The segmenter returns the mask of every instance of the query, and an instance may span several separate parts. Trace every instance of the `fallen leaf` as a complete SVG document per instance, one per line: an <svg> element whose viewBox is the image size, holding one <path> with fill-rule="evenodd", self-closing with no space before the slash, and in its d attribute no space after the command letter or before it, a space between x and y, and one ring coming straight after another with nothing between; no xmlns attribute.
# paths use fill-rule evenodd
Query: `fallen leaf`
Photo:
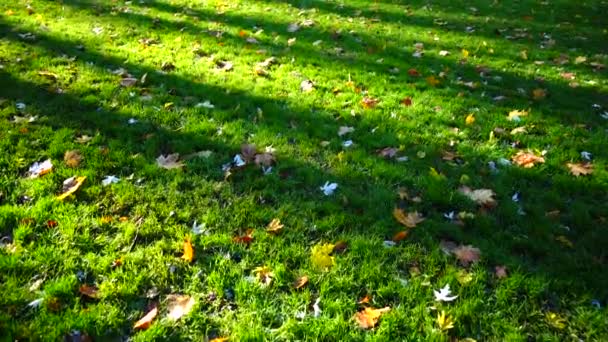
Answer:
<svg viewBox="0 0 608 342"><path fill-rule="evenodd" d="M233 238L233 241L237 243L242 243L246 245L248 245L254 240L253 235L253 229L248 229L243 236L237 236Z"/></svg>
<svg viewBox="0 0 608 342"><path fill-rule="evenodd" d="M462 49L462 52L461 50L463 58L468 58L470 53L469 52L468 50L464 49Z"/></svg>
<svg viewBox="0 0 608 342"><path fill-rule="evenodd" d="M266 153L260 153L255 155L255 164L259 166L270 166L275 162L275 158L273 154L272 153L268 153L264 152Z"/></svg>
<svg viewBox="0 0 608 342"><path fill-rule="evenodd" d="M406 214L403 210L399 208L395 208L393 211L393 215L396 220L405 226L409 228L413 228L417 226L417 224L425 220L425 219L422 215L415 211Z"/></svg>
<svg viewBox="0 0 608 342"><path fill-rule="evenodd" d="M470 264L479 261L480 257L480 250L470 245L464 246L466 245L461 245L453 250L453 253L463 266L467 267Z"/></svg>
<svg viewBox="0 0 608 342"><path fill-rule="evenodd" d="M377 309L366 307L364 310L360 311L355 314L355 320L361 328L365 329L369 329L374 328L377 324L380 317L383 313L390 311L390 307L386 307L381 309Z"/></svg>
<svg viewBox="0 0 608 342"><path fill-rule="evenodd" d="M523 167L526 168L532 168L535 164L536 163L543 163L546 161L545 160L542 156L538 156L531 152L529 152L519 151L517 154L512 157L512 161L518 165Z"/></svg>
<svg viewBox="0 0 608 342"><path fill-rule="evenodd" d="M267 227L267 231L271 233L277 233L281 231L284 226L280 221L279 219L275 218L269 223Z"/></svg>
<svg viewBox="0 0 608 342"><path fill-rule="evenodd" d="M94 299L99 298L99 291L97 287L95 286L90 286L86 284L84 284L79 287L79 291L81 294Z"/></svg>
<svg viewBox="0 0 608 342"><path fill-rule="evenodd" d="M507 277L507 267L505 266L495 266L495 274L497 278L502 279Z"/></svg>
<svg viewBox="0 0 608 342"><path fill-rule="evenodd" d="M179 160L179 156L178 152L173 154L166 155L160 155L156 160L159 167L167 169L174 169L181 168L185 165L180 161L177 160Z"/></svg>
<svg viewBox="0 0 608 342"><path fill-rule="evenodd" d="M408 107L412 105L412 98L410 97L407 97L403 98L400 102L400 104L404 105L404 106Z"/></svg>
<svg viewBox="0 0 608 342"><path fill-rule="evenodd" d="M295 289L299 289L303 287L307 284L309 280L308 276L305 275L300 277L294 281L293 286Z"/></svg>
<svg viewBox="0 0 608 342"><path fill-rule="evenodd" d="M121 86L126 87L131 87L135 85L138 81L136 78L128 77L121 79L120 84Z"/></svg>
<svg viewBox="0 0 608 342"><path fill-rule="evenodd" d="M556 313L552 312L547 312L545 315L546 320L548 324L557 329L564 329L566 326L567 321L561 316Z"/></svg>
<svg viewBox="0 0 608 342"><path fill-rule="evenodd" d="M473 190L468 187L464 186L458 189L458 191L469 198L474 201L478 204L488 207L492 207L497 204L495 198L494 200L495 193L492 189L479 189Z"/></svg>
<svg viewBox="0 0 608 342"><path fill-rule="evenodd" d="M82 154L77 150L71 150L66 152L64 155L64 161L68 167L74 168L80 165L81 162L83 158Z"/></svg>
<svg viewBox="0 0 608 342"><path fill-rule="evenodd" d="M85 181L86 177L73 177L66 179L63 183L63 189L62 194L56 197L57 200L63 200L78 190L84 181Z"/></svg>
<svg viewBox="0 0 608 342"><path fill-rule="evenodd" d="M512 111L508 113L508 118L506 118L510 121L519 121L520 118L529 114L528 111L522 110L512 110Z"/></svg>
<svg viewBox="0 0 608 342"><path fill-rule="evenodd" d="M456 278L457 280L461 285L465 285L469 283L473 280L473 275L465 270L463 268L456 273Z"/></svg>
<svg viewBox="0 0 608 342"><path fill-rule="evenodd" d="M527 128L524 126L520 126L522 127L518 127L512 130L511 130L510 134L513 135L519 134L523 134L527 133Z"/></svg>
<svg viewBox="0 0 608 342"><path fill-rule="evenodd" d="M341 136L345 135L346 134L354 132L355 129L353 127L345 126L340 126L338 131L338 135Z"/></svg>
<svg viewBox="0 0 608 342"><path fill-rule="evenodd" d="M392 241L397 242L399 242L403 240L408 237L409 231L410 230L405 230L397 233L393 236Z"/></svg>
<svg viewBox="0 0 608 342"><path fill-rule="evenodd" d="M534 89L532 93L534 101L535 100L541 100L545 98L547 94L546 90L539 88L538 89Z"/></svg>
<svg viewBox="0 0 608 342"><path fill-rule="evenodd" d="M254 275L255 274L256 278L261 284L265 286L269 286L273 280L274 274L269 267L265 266L261 266L263 267L258 267L253 270Z"/></svg>
<svg viewBox="0 0 608 342"><path fill-rule="evenodd" d="M227 337L219 337L217 338L215 338L208 341L210 342L226 342L230 339Z"/></svg>
<svg viewBox="0 0 608 342"><path fill-rule="evenodd" d="M417 71L418 70L412 68L408 70L408 75L414 77L418 77L422 75Z"/></svg>
<svg viewBox="0 0 608 342"><path fill-rule="evenodd" d="M357 302L357 304L366 304L370 303L371 299L371 296L369 295L365 295L362 299Z"/></svg>
<svg viewBox="0 0 608 342"><path fill-rule="evenodd" d="M563 235L560 235L556 237L555 240L561 243L565 246L569 248L574 248L574 246L573 242Z"/></svg>
<svg viewBox="0 0 608 342"><path fill-rule="evenodd" d="M387 147L379 150L377 150L377 154L382 157L387 158L394 158L399 150L398 148L392 147Z"/></svg>
<svg viewBox="0 0 608 342"><path fill-rule="evenodd" d="M251 144L242 144L241 147L241 154L245 162L248 163L253 162L257 153L257 149L255 145Z"/></svg>
<svg viewBox="0 0 608 342"><path fill-rule="evenodd" d="M337 242L336 243L333 248L332 253L333 254L340 254L344 252L348 247L348 245L346 241L341 240Z"/></svg>
<svg viewBox="0 0 608 342"><path fill-rule="evenodd" d="M300 89L301 91L306 93L310 92L314 90L314 83L310 80L303 80L300 85Z"/></svg>
<svg viewBox="0 0 608 342"><path fill-rule="evenodd" d="M135 323L133 327L135 329L140 329L144 330L150 327L151 324L155 317L156 317L158 313L158 309L159 308L155 307L154 308L150 310L147 314Z"/></svg>
<svg viewBox="0 0 608 342"><path fill-rule="evenodd" d="M436 321L438 328L442 331L446 331L453 328L454 326L454 322L451 317L447 316L443 310L438 314Z"/></svg>
<svg viewBox="0 0 608 342"><path fill-rule="evenodd" d="M321 244L313 246L312 250L311 259L313 264L318 268L327 269L334 265L335 261L333 256L329 255L333 252L335 245L327 243L328 244Z"/></svg>
<svg viewBox="0 0 608 342"><path fill-rule="evenodd" d="M426 78L426 81L430 86L434 87L440 84L441 82L434 76L430 76Z"/></svg>
<svg viewBox="0 0 608 342"><path fill-rule="evenodd" d="M465 122L468 126L469 125L473 124L475 121L475 116L472 114L468 114L465 120Z"/></svg>
<svg viewBox="0 0 608 342"><path fill-rule="evenodd" d="M188 314L192 309L195 303L194 298L186 295L181 295L171 294L166 297L167 305L167 312L168 310L167 318L174 321L179 319L183 316Z"/></svg>
<svg viewBox="0 0 608 342"><path fill-rule="evenodd" d="M380 100L369 97L364 97L361 101L361 105L366 109L370 109L375 107L379 102L379 101Z"/></svg>
<svg viewBox="0 0 608 342"><path fill-rule="evenodd" d="M29 178L36 178L43 175L47 174L51 172L53 168L53 165L50 159L48 159L40 163L36 162L30 166L29 170L28 171Z"/></svg>
<svg viewBox="0 0 608 342"><path fill-rule="evenodd" d="M560 74L561 77L567 80L574 80L576 77L574 73L570 72L565 72Z"/></svg>
<svg viewBox="0 0 608 342"><path fill-rule="evenodd" d="M229 71L233 69L233 63L228 61L216 61L215 63L217 68L223 71Z"/></svg>
<svg viewBox="0 0 608 342"><path fill-rule="evenodd" d="M567 163L567 167L569 168L571 174L577 177L581 176L582 175L589 175L593 173L593 165L590 163Z"/></svg>
<svg viewBox="0 0 608 342"><path fill-rule="evenodd" d="M192 244L189 238L187 238L184 243L183 249L185 249L181 258L188 262L190 262L192 261L194 256L194 252Z"/></svg>

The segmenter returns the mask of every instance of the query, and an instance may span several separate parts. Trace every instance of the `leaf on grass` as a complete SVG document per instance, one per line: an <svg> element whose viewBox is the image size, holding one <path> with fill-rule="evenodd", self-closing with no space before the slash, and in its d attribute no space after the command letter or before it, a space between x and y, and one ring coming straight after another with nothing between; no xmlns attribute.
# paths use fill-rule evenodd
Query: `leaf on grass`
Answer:
<svg viewBox="0 0 608 342"><path fill-rule="evenodd" d="M492 207L496 205L496 200L494 199L495 193L492 189L479 189L473 190L466 186L461 186L458 191L462 194L466 196L480 205L488 207Z"/></svg>
<svg viewBox="0 0 608 342"><path fill-rule="evenodd" d="M179 153L173 153L175 154L164 155L160 155L156 160L159 167L167 169L174 169L181 168L185 165L180 161L179 160Z"/></svg>
<svg viewBox="0 0 608 342"><path fill-rule="evenodd" d="M345 135L346 134L354 132L355 129L353 127L345 126L340 126L338 131L338 135L341 136Z"/></svg>
<svg viewBox="0 0 608 342"><path fill-rule="evenodd" d="M593 173L593 165L590 163L567 163L567 167L569 168L571 174L577 177L581 176L582 175L589 175Z"/></svg>
<svg viewBox="0 0 608 342"><path fill-rule="evenodd" d="M274 275L270 268L266 266L261 266L263 267L258 267L253 270L254 275L255 274L256 278L262 285L267 286L272 282Z"/></svg>
<svg viewBox="0 0 608 342"><path fill-rule="evenodd" d="M57 200L63 200L69 196L77 191L85 180L87 178L85 177L73 177L66 179L63 183L63 189L62 194L56 197Z"/></svg>
<svg viewBox="0 0 608 342"><path fill-rule="evenodd" d="M340 254L344 252L348 247L348 245L346 241L341 240L337 242L336 243L333 248L332 253L333 254Z"/></svg>
<svg viewBox="0 0 608 342"><path fill-rule="evenodd" d="M215 63L217 68L220 70L225 71L229 71L233 69L233 63L229 61L216 61Z"/></svg>
<svg viewBox="0 0 608 342"><path fill-rule="evenodd" d="M495 274L497 278L502 279L507 277L507 267L505 266L495 266Z"/></svg>
<svg viewBox="0 0 608 342"><path fill-rule="evenodd" d="M181 258L188 262L190 262L192 261L194 256L194 252L192 244L189 238L187 238L184 243L183 249L185 249Z"/></svg>
<svg viewBox="0 0 608 342"><path fill-rule="evenodd" d="M121 86L126 87L131 87L135 85L138 81L136 78L128 77L124 77L126 78L121 79L120 84Z"/></svg>
<svg viewBox="0 0 608 342"><path fill-rule="evenodd" d="M396 243L401 241L408 237L409 231L410 230L405 230L397 233L393 236L392 241L396 242Z"/></svg>
<svg viewBox="0 0 608 342"><path fill-rule="evenodd" d="M256 165L261 166L266 166L266 167L270 166L275 162L275 158L273 154L271 153L266 152L264 153L260 153L255 155L254 161Z"/></svg>
<svg viewBox="0 0 608 342"><path fill-rule="evenodd" d="M454 322L451 317L446 315L444 310L443 312L443 309L438 315L436 321L438 328L442 331L446 331L453 328L454 326Z"/></svg>
<svg viewBox="0 0 608 342"><path fill-rule="evenodd" d="M310 80L303 80L300 85L300 89L301 91L306 93L310 92L314 90L314 83Z"/></svg>
<svg viewBox="0 0 608 342"><path fill-rule="evenodd" d="M53 164L49 158L41 163L36 162L30 166L29 170L28 171L29 178L36 178L43 175L47 174L51 172L53 168Z"/></svg>
<svg viewBox="0 0 608 342"><path fill-rule="evenodd" d="M179 319L183 316L188 314L192 309L195 303L194 298L186 295L181 295L171 294L166 297L167 303L167 309L168 311L167 318L174 321Z"/></svg>
<svg viewBox="0 0 608 342"><path fill-rule="evenodd" d="M366 294L362 299L357 302L357 304L369 304L371 300L371 296L368 294Z"/></svg>
<svg viewBox="0 0 608 342"><path fill-rule="evenodd" d="M430 86L434 87L440 84L441 82L434 76L430 76L426 78L426 81Z"/></svg>
<svg viewBox="0 0 608 342"><path fill-rule="evenodd" d="M274 218L267 226L267 232L272 233L279 233L282 229L284 226L278 218Z"/></svg>
<svg viewBox="0 0 608 342"><path fill-rule="evenodd" d="M90 298L95 298L93 299L99 298L99 290L96 286L92 286L85 284L84 284L79 287L79 291L81 294L86 296Z"/></svg>
<svg viewBox="0 0 608 342"><path fill-rule="evenodd" d="M364 97L361 101L361 105L366 109L370 109L375 107L379 102L379 100L374 98L368 97Z"/></svg>
<svg viewBox="0 0 608 342"><path fill-rule="evenodd" d="M461 285L465 285L469 283L473 280L473 275L465 270L463 268L456 273L456 278L457 280Z"/></svg>
<svg viewBox="0 0 608 342"><path fill-rule="evenodd" d="M226 342L230 339L227 337L219 337L209 340L209 342Z"/></svg>
<svg viewBox="0 0 608 342"><path fill-rule="evenodd" d="M517 154L512 157L512 161L518 165L523 167L526 168L532 168L535 164L536 163L543 163L546 161L545 160L542 156L538 156L534 153L530 152L519 151Z"/></svg>
<svg viewBox="0 0 608 342"><path fill-rule="evenodd" d="M374 328L377 324L380 317L383 313L390 311L390 307L380 308L382 309L377 309L366 307L364 310L360 311L355 314L355 320L361 328L365 329L369 329Z"/></svg>
<svg viewBox="0 0 608 342"><path fill-rule="evenodd" d="M333 266L335 262L334 257L330 255L333 251L335 246L336 245L327 243L328 244L321 244L313 246L312 250L311 259L313 264L318 268L327 269Z"/></svg>
<svg viewBox="0 0 608 342"><path fill-rule="evenodd" d="M147 314L135 323L133 327L135 329L140 329L144 330L150 327L151 324L155 317L156 317L158 313L158 309L159 308L155 307L154 308L150 310Z"/></svg>
<svg viewBox="0 0 608 342"><path fill-rule="evenodd" d="M552 312L547 312L545 316L547 323L551 326L557 329L564 329L566 326L567 321L561 316L556 313Z"/></svg>
<svg viewBox="0 0 608 342"><path fill-rule="evenodd" d="M526 116L530 113L529 112L524 110L513 110L509 112L508 115L507 119L510 121L519 121L521 117Z"/></svg>
<svg viewBox="0 0 608 342"><path fill-rule="evenodd" d="M241 147L241 154L245 162L248 163L254 161L255 157L257 153L257 149L255 145L251 144L242 144Z"/></svg>
<svg viewBox="0 0 608 342"><path fill-rule="evenodd" d="M465 119L465 123L468 125L470 125L474 123L475 122L475 118L474 114L469 114Z"/></svg>
<svg viewBox="0 0 608 342"><path fill-rule="evenodd" d="M561 236L557 236L555 239L563 245L569 248L574 248L574 246L573 242L563 235L559 235Z"/></svg>
<svg viewBox="0 0 608 342"><path fill-rule="evenodd" d="M518 127L512 130L511 130L510 134L513 135L519 134L523 134L527 133L527 129L526 126L520 126L522 127Z"/></svg>
<svg viewBox="0 0 608 342"><path fill-rule="evenodd" d="M305 275L300 277L294 281L293 286L295 289L299 289L304 287L308 282L309 280L308 276Z"/></svg>
<svg viewBox="0 0 608 342"><path fill-rule="evenodd" d="M64 155L64 160L67 166L73 168L79 166L82 161L83 157L81 153L77 150L69 150L71 151L66 151Z"/></svg>
<svg viewBox="0 0 608 342"><path fill-rule="evenodd" d="M534 100L540 100L544 99L547 95L547 91L545 89L537 88L532 91L532 95Z"/></svg>
<svg viewBox="0 0 608 342"><path fill-rule="evenodd" d="M398 148L392 147L387 147L379 150L377 150L377 154L382 157L387 158L394 158L399 150Z"/></svg>
<svg viewBox="0 0 608 342"><path fill-rule="evenodd" d="M242 243L246 245L248 245L254 240L253 235L253 229L248 229L243 236L235 236L233 239L234 242L238 243Z"/></svg>
<svg viewBox="0 0 608 342"><path fill-rule="evenodd" d="M479 261L480 257L480 250L470 245L462 245L453 250L453 253L463 266L467 267L470 264Z"/></svg>
<svg viewBox="0 0 608 342"><path fill-rule="evenodd" d="M412 105L412 98L410 97L407 97L403 98L400 102L400 104L404 105L404 106L408 107Z"/></svg>
<svg viewBox="0 0 608 342"><path fill-rule="evenodd" d="M422 215L415 211L406 214L403 210L399 208L395 208L393 211L393 215L396 220L408 228L412 228L416 227L418 223L422 222L426 219Z"/></svg>
<svg viewBox="0 0 608 342"><path fill-rule="evenodd" d="M420 72L419 72L415 69L412 68L408 70L408 75L412 77L417 77L421 76Z"/></svg>

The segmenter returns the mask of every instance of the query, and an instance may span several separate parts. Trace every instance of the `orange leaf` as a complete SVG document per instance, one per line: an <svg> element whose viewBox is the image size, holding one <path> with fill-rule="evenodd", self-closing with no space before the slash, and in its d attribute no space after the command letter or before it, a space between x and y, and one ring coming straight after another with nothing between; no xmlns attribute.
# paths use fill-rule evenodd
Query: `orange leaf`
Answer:
<svg viewBox="0 0 608 342"><path fill-rule="evenodd" d="M400 101L401 104L407 107L411 106L412 105L412 101L411 97L406 97Z"/></svg>
<svg viewBox="0 0 608 342"><path fill-rule="evenodd" d="M246 235L240 236L235 236L233 239L234 242L238 243L242 243L246 245L249 245L254 239L252 235L253 234L253 230L252 229L248 229L245 234Z"/></svg>
<svg viewBox="0 0 608 342"><path fill-rule="evenodd" d="M158 313L158 309L159 308L155 307L151 310L143 317L135 323L133 328L136 329L146 329L150 327L151 323Z"/></svg>
<svg viewBox="0 0 608 342"><path fill-rule="evenodd" d="M409 228L414 228L419 223L425 220L422 216L422 215L415 211L407 214L401 209L397 208L395 208L393 212L393 215L398 222Z"/></svg>
<svg viewBox="0 0 608 342"><path fill-rule="evenodd" d="M227 337L217 337L219 338L215 338L209 341L210 342L225 342L229 340Z"/></svg>
<svg viewBox="0 0 608 342"><path fill-rule="evenodd" d="M181 258L188 262L190 262L192 261L194 256L194 252L193 247L189 238L187 238L184 243L184 253L182 257Z"/></svg>
<svg viewBox="0 0 608 342"><path fill-rule="evenodd" d="M386 307L381 309L375 309L367 307L364 310L360 311L355 314L355 320L361 328L365 329L369 329L375 327L381 315L386 312L390 311L390 307Z"/></svg>
<svg viewBox="0 0 608 342"><path fill-rule="evenodd" d="M363 298L356 303L358 304L368 304L371 300L371 296L368 294L363 297L365 298Z"/></svg>
<svg viewBox="0 0 608 342"><path fill-rule="evenodd" d="M279 233L282 229L284 226L280 221L279 219L275 218L269 223L267 227L267 231L270 233Z"/></svg>
<svg viewBox="0 0 608 342"><path fill-rule="evenodd" d="M245 37L247 36L247 32L244 30L240 30L238 34L239 34L240 37Z"/></svg>
<svg viewBox="0 0 608 342"><path fill-rule="evenodd" d="M420 74L417 70L412 68L408 70L408 75L414 77L419 77L420 75Z"/></svg>
<svg viewBox="0 0 608 342"><path fill-rule="evenodd" d="M585 164L577 163L567 163L567 165L569 169L571 174L577 177L581 176L582 175L588 175L593 173L593 165L590 163L583 163Z"/></svg>
<svg viewBox="0 0 608 342"><path fill-rule="evenodd" d="M299 289L303 287L307 284L309 280L308 276L305 275L300 277L293 283L293 287L296 289Z"/></svg>
<svg viewBox="0 0 608 342"><path fill-rule="evenodd" d="M403 231L401 231L395 234L392 239L395 242L399 242L403 240L408 236L409 232L410 231L405 230Z"/></svg>
<svg viewBox="0 0 608 342"><path fill-rule="evenodd" d="M81 294L91 298L99 298L98 288L95 286L91 286L84 284L80 286L79 291Z"/></svg>
<svg viewBox="0 0 608 342"><path fill-rule="evenodd" d="M379 102L379 100L369 97L364 97L361 102L362 106L367 109L370 109L375 107Z"/></svg>
<svg viewBox="0 0 608 342"><path fill-rule="evenodd" d="M519 151L517 154L512 157L513 162L517 163L516 164L525 168L532 168L535 164L536 163L544 163L545 159L541 156L536 156L534 153L528 152Z"/></svg>

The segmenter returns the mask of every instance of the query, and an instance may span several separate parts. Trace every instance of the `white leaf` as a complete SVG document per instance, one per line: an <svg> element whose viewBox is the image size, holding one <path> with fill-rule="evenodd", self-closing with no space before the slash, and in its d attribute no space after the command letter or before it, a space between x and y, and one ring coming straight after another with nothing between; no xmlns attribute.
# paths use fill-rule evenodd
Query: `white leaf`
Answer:
<svg viewBox="0 0 608 342"><path fill-rule="evenodd" d="M446 284L443 288L438 291L434 290L433 290L435 298L436 301L440 301L449 302L454 300L459 296L450 296L451 294L450 288L449 284Z"/></svg>
<svg viewBox="0 0 608 342"><path fill-rule="evenodd" d="M112 175L107 175L102 181L102 185L104 186L108 186L108 185L117 183L121 180L119 178Z"/></svg>
<svg viewBox="0 0 608 342"><path fill-rule="evenodd" d="M331 183L327 182L322 186L321 185L320 190L327 196L328 196L332 195L335 190L337 189L338 185L337 183Z"/></svg>

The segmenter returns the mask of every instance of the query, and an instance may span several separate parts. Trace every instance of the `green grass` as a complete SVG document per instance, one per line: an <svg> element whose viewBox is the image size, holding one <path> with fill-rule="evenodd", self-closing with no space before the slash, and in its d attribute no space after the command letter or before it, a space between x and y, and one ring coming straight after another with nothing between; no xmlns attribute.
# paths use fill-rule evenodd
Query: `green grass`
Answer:
<svg viewBox="0 0 608 342"><path fill-rule="evenodd" d="M608 335L606 253L608 225L607 121L600 116L608 110L608 90L606 45L606 1L481 1L316 0L198 1L179 0L113 1L33 1L0 3L0 330L6 340L59 340L78 331L99 340L196 340L228 337L232 340L459 340L605 340ZM255 164L227 174L222 171L244 144L275 147L276 163L268 176ZM404 228L391 215L395 207L422 213L426 219L395 247L385 248L382 243ZM313 246L345 240L349 246L329 270L320 270L310 261ZM480 248L482 260L466 268L440 250L442 239ZM188 294L197 300L193 312L176 322L166 320L165 296L172 293ZM362 330L353 319L363 296L371 295L370 308L392 307L373 330ZM546 151L545 162L532 168L499 165L498 160L527 150ZM462 185L495 190L497 206L484 210L457 191ZM158 155L173 153L183 155L212 150L211 156L187 159L182 170L165 170L155 165ZM593 175L574 177L565 164L581 162L583 150L593 154ZM63 202L56 199L64 180L74 175L88 177L80 189ZM149 329L139 332L131 328L153 302L160 302L160 313ZM54 171L36 179L26 177L29 165L49 158L54 162ZM275 277L268 288L251 279L255 267L270 267ZM452 303L435 303L433 292L448 283L458 298ZM455 320L453 330L438 331L435 319L442 310ZM190 264L180 258L185 238L191 237L196 257ZM474 213L461 227L443 217L449 211ZM395 146L408 161L381 158L376 150ZM78 167L68 167L62 157L69 150L78 150L84 158ZM119 67L143 82L128 88L120 87ZM96 285L101 293L97 300L79 295L81 284ZM277 60L262 77L254 73L255 65L274 55ZM286 225L279 235L267 234L265 227L275 217ZM253 242L248 247L232 239L253 228ZM318 188L327 181L339 184L335 194L326 197ZM530 111L519 123L506 118L513 109ZM308 285L297 291L291 285L301 274L311 277ZM288 25L308 19L315 23L290 34ZM209 234L193 235L192 222L204 223ZM101 182L107 174L122 178L119 183L104 187ZM565 327L553 326L547 316L554 313L565 320ZM400 188L420 197L419 203L399 197ZM493 268L505 264L509 277L497 279ZM299 85L306 80L314 81L314 91L302 92ZM366 96L380 101L368 110L360 103ZM217 61L232 61L232 71L218 70ZM416 43L425 44L422 58L413 57ZM320 297L321 314L314 318L311 306ZM461 285L458 275L464 269L473 279ZM441 159L445 150L459 155L453 162ZM355 131L339 137L339 126L352 126ZM510 135L512 128L527 126L526 134ZM36 116L35 122L15 122L15 117ZM546 98L533 98L534 89L546 90ZM44 298L39 308L28 308L30 301ZM75 140L84 134L93 137L88 143ZM426 79L432 75L440 82L434 87ZM474 114L475 123L465 124L467 115ZM300 320L295 313L305 310L308 316ZM575 80L567 80L563 73L575 73ZM196 106L208 100L215 108ZM354 146L342 147L344 140L353 140ZM399 102L411 96L411 107ZM29 289L39 279L43 280L38 289ZM487 166L496 161L498 173ZM160 296L146 296L154 288ZM519 192L519 204L510 198Z"/></svg>

